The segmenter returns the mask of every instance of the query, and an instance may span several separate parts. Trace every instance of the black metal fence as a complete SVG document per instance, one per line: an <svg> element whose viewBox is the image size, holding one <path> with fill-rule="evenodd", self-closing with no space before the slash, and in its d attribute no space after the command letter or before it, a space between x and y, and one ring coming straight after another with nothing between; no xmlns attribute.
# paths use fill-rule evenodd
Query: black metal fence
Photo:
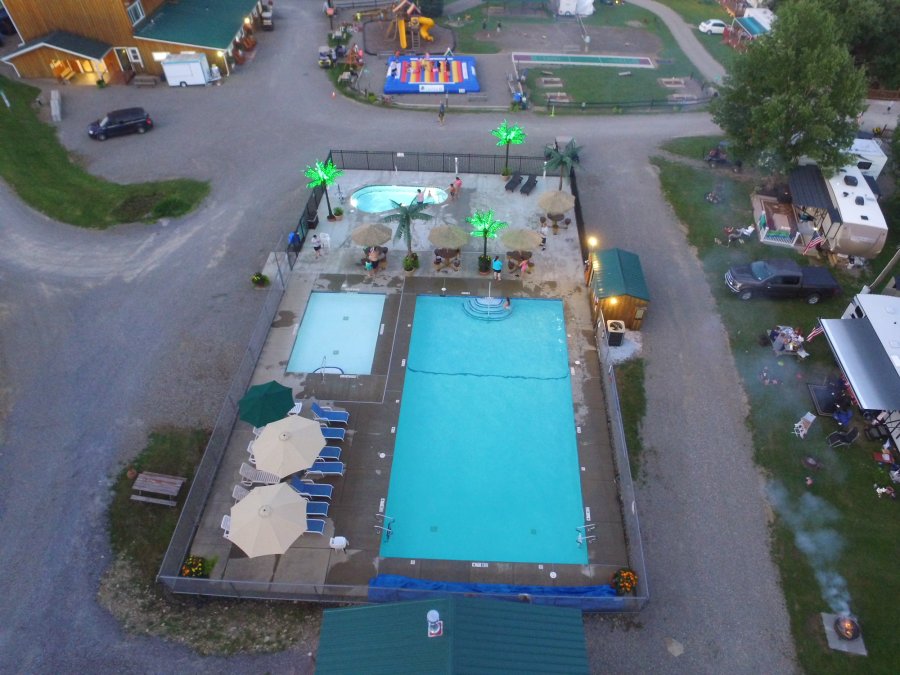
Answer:
<svg viewBox="0 0 900 675"><path fill-rule="evenodd" d="M536 105L542 105L552 112L559 111L599 111L620 112L640 110L653 110L670 112L674 110L685 109L692 109L706 105L715 97L706 96L701 98L680 100L670 100L666 98L619 102L581 102L571 101L567 102L547 100L543 101L533 100L532 103Z"/></svg>
<svg viewBox="0 0 900 675"><path fill-rule="evenodd" d="M512 173L531 174L536 175L542 173L544 166L544 157L509 156L508 163L503 155L462 154L407 152L399 151L331 150L331 157L338 168L350 170L436 172L445 173L501 174L506 165Z"/></svg>
<svg viewBox="0 0 900 675"><path fill-rule="evenodd" d="M201 460L196 470L177 524L161 565L157 580L174 590L173 579L177 579L183 562L189 552L221 461L225 453L238 413L238 402L245 393L253 374L260 354L282 298L285 286L281 260L276 256L277 271L271 277L271 285L267 293L264 305L255 324L247 349L233 378Z"/></svg>

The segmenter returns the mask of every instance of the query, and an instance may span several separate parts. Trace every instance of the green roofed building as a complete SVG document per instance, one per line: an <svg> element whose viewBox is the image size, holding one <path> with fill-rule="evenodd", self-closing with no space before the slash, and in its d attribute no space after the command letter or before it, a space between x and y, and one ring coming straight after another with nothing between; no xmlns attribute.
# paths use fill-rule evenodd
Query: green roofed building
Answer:
<svg viewBox="0 0 900 675"><path fill-rule="evenodd" d="M575 675L589 672L581 610L523 603L464 597L428 600L325 610L316 662L318 675L349 674L426 674L533 673ZM440 623L428 621L431 610L437 611Z"/></svg>
<svg viewBox="0 0 900 675"><path fill-rule="evenodd" d="M592 291L592 308L594 321L621 321L627 330L639 330L643 319L649 305L650 297L639 258L636 254L620 249L607 249L591 253L590 274L588 284Z"/></svg>

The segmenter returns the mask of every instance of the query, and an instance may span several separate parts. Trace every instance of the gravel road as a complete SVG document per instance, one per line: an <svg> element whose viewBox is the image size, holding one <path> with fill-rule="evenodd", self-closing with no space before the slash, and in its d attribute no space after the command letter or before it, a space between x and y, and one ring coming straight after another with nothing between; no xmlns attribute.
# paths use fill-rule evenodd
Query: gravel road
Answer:
<svg viewBox="0 0 900 675"><path fill-rule="evenodd" d="M200 211L180 221L89 232L52 222L22 205L5 186L0 186L3 242L0 252L0 469L8 479L0 496L0 672L312 672L311 660L299 649L262 657L204 658L159 639L127 636L95 600L99 577L110 556L104 522L110 475L143 446L147 431L157 424L211 425L262 301L246 282L297 216L304 192L301 168L333 147L485 152L495 115L450 115L442 128L431 114L372 108L335 98L316 67L313 48L321 31L320 2L278 4L278 30L262 36L255 62L222 87L203 90L111 88L102 92L102 110L139 101L159 118L159 128L147 135L90 144L82 128L99 113L97 91L66 88L61 138L93 172L120 182L182 175L213 180L213 194ZM789 672L795 668L786 613L769 552L765 504L744 421L746 410L724 333L699 266L662 196L649 158L663 139L716 131L705 114L590 119L523 117L532 153L559 134L576 136L585 147L579 179L586 219L600 231L603 242L640 252L654 301L643 329L648 391L646 483L638 491L653 600L632 624L592 616L586 619L592 663L597 672ZM682 656L671 655L669 638L684 646Z"/></svg>

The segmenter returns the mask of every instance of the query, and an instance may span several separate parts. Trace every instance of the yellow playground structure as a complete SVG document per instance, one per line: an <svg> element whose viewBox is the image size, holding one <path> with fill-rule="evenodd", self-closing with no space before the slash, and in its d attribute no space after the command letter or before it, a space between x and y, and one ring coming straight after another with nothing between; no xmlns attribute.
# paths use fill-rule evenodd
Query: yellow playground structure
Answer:
<svg viewBox="0 0 900 675"><path fill-rule="evenodd" d="M396 16L396 27L401 49L408 49L407 27L413 35L416 31L422 39L429 42L435 40L429 31L434 25L434 20L428 17L423 16L418 6L410 0L400 0L400 2L391 8Z"/></svg>

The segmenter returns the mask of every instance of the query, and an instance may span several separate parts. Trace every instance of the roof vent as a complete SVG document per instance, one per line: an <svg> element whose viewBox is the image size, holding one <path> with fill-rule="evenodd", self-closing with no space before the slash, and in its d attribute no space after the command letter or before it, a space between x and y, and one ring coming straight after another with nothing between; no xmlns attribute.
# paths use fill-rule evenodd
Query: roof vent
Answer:
<svg viewBox="0 0 900 675"><path fill-rule="evenodd" d="M861 220L869 220L869 217L866 215L862 215L860 216Z"/></svg>
<svg viewBox="0 0 900 675"><path fill-rule="evenodd" d="M428 625L427 634L429 638L439 637L442 636L443 630L443 621L440 620L440 615L438 611L434 609L427 611L426 618Z"/></svg>
<svg viewBox="0 0 900 675"><path fill-rule="evenodd" d="M844 182L846 185L853 186L857 186L858 184L858 179L854 176L847 175L845 176L844 177Z"/></svg>
<svg viewBox="0 0 900 675"><path fill-rule="evenodd" d="M856 205L860 205L860 206L864 205L865 201L863 197L861 196L857 196L854 201Z"/></svg>

